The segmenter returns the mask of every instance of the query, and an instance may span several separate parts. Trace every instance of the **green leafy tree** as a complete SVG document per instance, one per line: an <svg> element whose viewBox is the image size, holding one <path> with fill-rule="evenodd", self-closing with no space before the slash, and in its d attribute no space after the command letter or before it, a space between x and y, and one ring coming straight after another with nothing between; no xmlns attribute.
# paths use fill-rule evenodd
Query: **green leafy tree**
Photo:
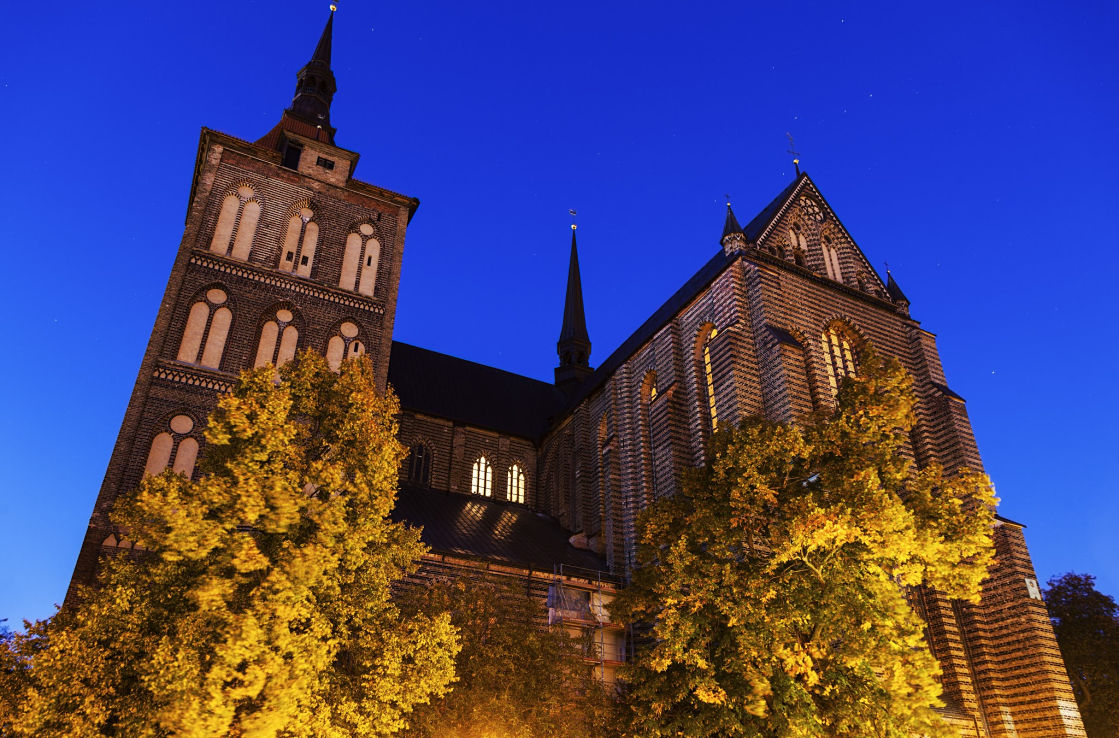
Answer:
<svg viewBox="0 0 1119 738"><path fill-rule="evenodd" d="M494 579L477 579L464 576L411 589L404 598L407 608L417 612L450 611L460 634L462 648L456 660L456 680L450 693L416 709L404 735L410 738L552 738L587 735L608 737L616 734L616 700L594 678L583 656L590 643L573 637L566 628L547 626L543 604L519 585Z"/></svg>
<svg viewBox="0 0 1119 738"><path fill-rule="evenodd" d="M1068 573L1050 579L1044 595L1059 645L1089 738L1112 738L1119 735L1119 608L1113 598L1096 590L1093 576Z"/></svg>
<svg viewBox="0 0 1119 738"><path fill-rule="evenodd" d="M424 550L417 531L389 521L403 449L396 439L398 402L377 392L369 360L347 361L336 376L320 357L309 352L283 368L279 382L271 366L243 374L233 392L221 398L206 428L207 449L195 482L172 472L146 478L135 493L118 498L112 517L141 552L108 560L95 587L83 592L79 604L33 626L4 652L7 683L19 688L4 717L10 733L31 736L357 736L390 734L400 729L412 707L445 692L452 677L458 639L447 615L402 614L390 598L390 584L411 572Z"/></svg>
<svg viewBox="0 0 1119 738"><path fill-rule="evenodd" d="M949 734L932 709L939 704L938 664L924 641L923 624L907 600L907 590L924 584L974 603L993 553L990 538L995 500L987 477L964 470L950 477L933 465L916 471L905 448L915 406L908 375L893 361L882 361L872 353L863 358L859 376L842 383L834 411L795 426L750 419L733 429L721 428L712 439L709 465L686 476L681 493L653 504L639 518L639 564L631 584L611 608L616 619L650 627L648 642L626 675L634 736L937 736Z"/></svg>

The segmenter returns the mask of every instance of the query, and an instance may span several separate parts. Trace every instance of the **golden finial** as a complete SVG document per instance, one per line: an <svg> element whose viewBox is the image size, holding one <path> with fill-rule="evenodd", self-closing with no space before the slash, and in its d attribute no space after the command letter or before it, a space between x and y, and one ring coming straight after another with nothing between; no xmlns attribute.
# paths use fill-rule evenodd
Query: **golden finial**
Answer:
<svg viewBox="0 0 1119 738"><path fill-rule="evenodd" d="M571 227L574 232L578 228L575 222L576 210L574 209L569 209L569 212L572 217L572 223Z"/></svg>
<svg viewBox="0 0 1119 738"><path fill-rule="evenodd" d="M329 7L332 13L336 11L337 7L336 3L332 2Z"/></svg>
<svg viewBox="0 0 1119 738"><path fill-rule="evenodd" d="M793 162L798 176L800 175L799 164L799 152L796 151L793 137L790 132L785 132L789 143L789 149L786 151L793 156Z"/></svg>

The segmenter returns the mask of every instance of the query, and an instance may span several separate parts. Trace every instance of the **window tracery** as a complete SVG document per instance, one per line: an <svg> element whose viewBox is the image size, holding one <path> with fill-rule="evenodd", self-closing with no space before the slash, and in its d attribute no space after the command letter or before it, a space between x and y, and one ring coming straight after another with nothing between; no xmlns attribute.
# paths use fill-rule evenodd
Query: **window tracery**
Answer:
<svg viewBox="0 0 1119 738"><path fill-rule="evenodd" d="M363 223L347 236L339 285L343 289L372 297L375 293L376 281L380 258L381 244L376 236L374 227L369 223Z"/></svg>
<svg viewBox="0 0 1119 738"><path fill-rule="evenodd" d="M189 363L196 363L209 368L219 369L232 318L232 312L225 304L228 299L227 293L218 288L211 288L205 293L204 297L193 304L189 313L177 356L177 360Z"/></svg>
<svg viewBox="0 0 1119 738"><path fill-rule="evenodd" d="M525 489L526 485L525 474L519 465L514 463L509 469L507 475L507 499L510 501L523 504L525 501Z"/></svg>
<svg viewBox="0 0 1119 738"><path fill-rule="evenodd" d="M153 438L145 465L144 476L158 475L170 467L174 472L190 478L193 472L197 458L199 447L197 440L188 435L194 428L195 422L189 415L179 414L171 418L165 428Z"/></svg>
<svg viewBox="0 0 1119 738"><path fill-rule="evenodd" d="M243 261L248 261L261 211L261 204L255 197L253 189L247 185L241 185L235 191L228 194L223 201L211 242L210 251L223 256L227 256ZM232 242L232 252L229 251Z"/></svg>
<svg viewBox="0 0 1119 738"><path fill-rule="evenodd" d="M472 494L488 497L492 497L492 466L485 456L480 456L474 463L472 468L471 489Z"/></svg>
<svg viewBox="0 0 1119 738"><path fill-rule="evenodd" d="M287 231L283 243L278 268L283 271L293 272L299 276L309 277L312 269L319 233L318 223L314 220L314 212L309 206L303 206L289 218Z"/></svg>
<svg viewBox="0 0 1119 738"><path fill-rule="evenodd" d="M274 313L273 318L265 323L262 327L256 356L254 362L254 368L270 364L278 368L293 359L297 348L299 332L297 327L293 324L294 316L292 312L285 308L280 308Z"/></svg>
<svg viewBox="0 0 1119 738"><path fill-rule="evenodd" d="M821 334L821 348L830 388L833 398L838 391L839 384L843 377L856 375L857 371L855 343L849 333L841 327L833 324Z"/></svg>
<svg viewBox="0 0 1119 738"><path fill-rule="evenodd" d="M327 344L326 357L328 364L334 372L339 371L343 360L359 357L365 353L365 345L359 338L360 330L355 323L347 321L340 325L337 334L331 337Z"/></svg>

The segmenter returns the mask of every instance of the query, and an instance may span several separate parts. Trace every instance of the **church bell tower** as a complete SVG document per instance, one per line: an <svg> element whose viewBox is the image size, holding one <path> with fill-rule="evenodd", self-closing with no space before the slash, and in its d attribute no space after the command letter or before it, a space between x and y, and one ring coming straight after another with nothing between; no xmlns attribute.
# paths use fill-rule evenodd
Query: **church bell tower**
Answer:
<svg viewBox="0 0 1119 738"><path fill-rule="evenodd" d="M231 388L242 370L290 361L299 349L320 351L335 368L343 359L365 354L371 358L380 389L385 385L406 228L419 201L353 178L359 155L337 145L330 115L336 85L331 66L334 6L309 61L298 72L294 98L274 127L254 143L204 128L200 139L185 228L140 369L76 565L71 586L93 581L99 556L134 545L110 523L109 514L118 492L136 487L144 476L170 468L190 476L204 443L202 430L219 395Z"/></svg>

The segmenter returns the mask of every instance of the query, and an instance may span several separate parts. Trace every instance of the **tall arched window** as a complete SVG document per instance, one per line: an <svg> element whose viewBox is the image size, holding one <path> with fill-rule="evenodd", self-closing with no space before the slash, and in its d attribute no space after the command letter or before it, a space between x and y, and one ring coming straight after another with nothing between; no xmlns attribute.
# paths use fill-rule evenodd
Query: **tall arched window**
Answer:
<svg viewBox="0 0 1119 738"><path fill-rule="evenodd" d="M229 255L238 260L247 261L250 256L253 240L261 212L261 203L254 198L254 191L247 185L241 185L235 192L228 194L223 201L210 246L212 252L225 256ZM232 242L232 253L229 252Z"/></svg>
<svg viewBox="0 0 1119 738"><path fill-rule="evenodd" d="M197 363L210 368L219 369L232 318L232 312L225 305L229 296L222 290L215 287L206 292L204 299L193 304L189 314L177 357L180 362Z"/></svg>
<svg viewBox="0 0 1119 738"><path fill-rule="evenodd" d="M314 219L314 212L308 207L302 207L289 219L287 231L283 243L278 268L285 271L292 271L301 276L310 277L317 244L319 228Z"/></svg>
<svg viewBox="0 0 1119 738"><path fill-rule="evenodd" d="M807 266L806 254L807 248L807 241L800 223L795 223L788 232L790 247L795 263L800 266Z"/></svg>
<svg viewBox="0 0 1119 738"><path fill-rule="evenodd" d="M833 239L829 236L823 236L821 245L827 276L831 279L837 281L842 281L842 275L838 252Z"/></svg>
<svg viewBox="0 0 1119 738"><path fill-rule="evenodd" d="M714 431L717 427L718 421L718 415L716 401L716 392L711 350L711 342L718 334L718 330L713 326L708 326L701 330L699 338L699 356L707 407L707 414L710 425L710 430Z"/></svg>
<svg viewBox="0 0 1119 738"><path fill-rule="evenodd" d="M272 319L266 322L262 327L257 353L254 362L254 368L269 364L278 368L294 358L297 347L299 333L297 327L292 324L294 317L293 313L284 307L276 311Z"/></svg>
<svg viewBox="0 0 1119 738"><path fill-rule="evenodd" d="M642 467L645 492L645 505L650 504L656 497L656 489L655 472L653 460L652 439L651 404L657 397L658 393L656 381L657 377L655 371L649 370L645 375L642 382L640 393L640 429L642 456Z"/></svg>
<svg viewBox="0 0 1119 738"><path fill-rule="evenodd" d="M338 333L329 340L327 345L326 358L331 369L336 372L340 369L343 360L357 357L365 353L365 346L359 337L360 331L356 324L346 321L339 326Z"/></svg>
<svg viewBox="0 0 1119 738"><path fill-rule="evenodd" d="M856 357L853 347L853 343L848 333L838 326L832 325L821 336L821 343L822 353L830 386L833 396L837 393L839 382L844 376L854 376L856 372Z"/></svg>
<svg viewBox="0 0 1119 738"><path fill-rule="evenodd" d="M525 501L525 494L526 484L525 475L521 468L517 464L513 464L508 470L507 479L507 499L510 501L523 504Z"/></svg>
<svg viewBox="0 0 1119 738"><path fill-rule="evenodd" d="M484 456L480 456L475 462L472 469L471 490L472 494L488 497L492 496L492 467L490 463Z"/></svg>
<svg viewBox="0 0 1119 738"><path fill-rule="evenodd" d="M424 443L415 443L410 448L408 457L406 461L407 478L409 483L426 488L430 486L430 482L432 462L432 453Z"/></svg>
<svg viewBox="0 0 1119 738"><path fill-rule="evenodd" d="M368 223L362 223L355 232L350 233L346 241L339 287L352 291L369 296L374 296L376 279L380 256L380 242L374 235L374 227Z"/></svg>
<svg viewBox="0 0 1119 738"><path fill-rule="evenodd" d="M180 414L171 418L166 429L156 435L152 442L145 467L145 476L160 474L170 466L176 472L189 478L193 472L199 448L197 440L188 435L194 428L194 420L188 415Z"/></svg>

